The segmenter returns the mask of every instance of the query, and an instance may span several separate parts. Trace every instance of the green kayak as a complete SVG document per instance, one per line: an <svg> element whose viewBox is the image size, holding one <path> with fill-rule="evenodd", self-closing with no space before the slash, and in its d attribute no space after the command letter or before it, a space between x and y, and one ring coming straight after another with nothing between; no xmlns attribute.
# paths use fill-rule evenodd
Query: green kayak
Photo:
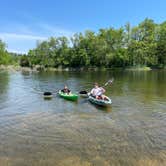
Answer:
<svg viewBox="0 0 166 166"><path fill-rule="evenodd" d="M70 94L64 93L60 90L58 93L60 97L61 97L68 100L76 101L78 99L78 95L71 93Z"/></svg>

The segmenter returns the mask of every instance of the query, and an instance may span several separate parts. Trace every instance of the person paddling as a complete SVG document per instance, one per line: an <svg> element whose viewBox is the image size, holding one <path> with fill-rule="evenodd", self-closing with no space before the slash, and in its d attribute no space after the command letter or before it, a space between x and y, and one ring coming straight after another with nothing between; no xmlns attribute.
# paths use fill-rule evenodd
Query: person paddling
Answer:
<svg viewBox="0 0 166 166"><path fill-rule="evenodd" d="M64 93L70 94L69 93L71 92L67 86L66 84L64 87L64 89L60 90Z"/></svg>
<svg viewBox="0 0 166 166"><path fill-rule="evenodd" d="M94 86L95 87L91 90L90 95L97 99L103 99L104 101L105 97L103 94L104 92L105 94L105 89L103 87L99 87L98 83L95 83Z"/></svg>

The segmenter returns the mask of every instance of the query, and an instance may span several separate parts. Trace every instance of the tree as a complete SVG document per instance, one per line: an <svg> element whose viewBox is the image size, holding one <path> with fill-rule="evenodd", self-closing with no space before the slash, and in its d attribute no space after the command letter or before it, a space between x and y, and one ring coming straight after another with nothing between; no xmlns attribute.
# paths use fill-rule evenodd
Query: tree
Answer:
<svg viewBox="0 0 166 166"><path fill-rule="evenodd" d="M157 54L156 52L158 60L158 64L161 65L166 66L166 22L162 23L159 27L159 30L157 38Z"/></svg>
<svg viewBox="0 0 166 166"><path fill-rule="evenodd" d="M6 45L1 39L0 42L0 64L2 64L6 65L10 64L12 60L10 55L9 54L6 50Z"/></svg>
<svg viewBox="0 0 166 166"><path fill-rule="evenodd" d="M31 66L38 64L44 67L103 67L116 67L139 66L148 66L165 65L166 51L166 23L159 25L155 24L153 20L147 18L138 25L139 26L131 27L130 23L128 23L123 27L116 29L111 27L109 28L101 29L96 33L92 31L88 30L83 33L78 33L73 35L70 40L66 37L63 36L58 38L52 37L47 40L48 41L38 42L36 48L29 51L28 55L29 61Z"/></svg>
<svg viewBox="0 0 166 166"><path fill-rule="evenodd" d="M24 55L25 56L21 56L20 61L20 66L25 67L29 67L30 65L29 59L28 56Z"/></svg>
<svg viewBox="0 0 166 166"><path fill-rule="evenodd" d="M155 31L156 25L153 20L149 19L146 19L137 26L139 27L135 27L132 29L131 36L131 41L129 45L128 46L129 55L130 59L130 65L149 65L151 66L156 64L157 63L156 54L156 48Z"/></svg>

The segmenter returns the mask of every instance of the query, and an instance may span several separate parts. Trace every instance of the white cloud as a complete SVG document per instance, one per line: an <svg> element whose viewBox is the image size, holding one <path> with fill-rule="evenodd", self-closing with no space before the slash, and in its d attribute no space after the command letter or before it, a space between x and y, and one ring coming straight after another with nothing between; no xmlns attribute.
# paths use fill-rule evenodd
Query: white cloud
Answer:
<svg viewBox="0 0 166 166"><path fill-rule="evenodd" d="M9 33L0 33L0 39L7 44L7 49L9 52L22 53L26 53L31 49L33 49L36 45L36 41L38 40L40 41L47 40L47 37L43 36L31 35L25 34Z"/></svg>
<svg viewBox="0 0 166 166"><path fill-rule="evenodd" d="M66 30L62 28L58 28L54 26L44 23L35 22L33 25L24 25L19 23L17 24L15 23L11 25L10 24L5 28L6 27L1 27L0 30L1 30L0 35L0 39L6 43L7 45L7 50L12 52L27 53L29 49L33 49L36 45L36 41L41 41L46 40L50 37L52 36L55 37L65 36L68 38L69 38L75 33L69 30ZM6 28L6 32L5 30Z"/></svg>
<svg viewBox="0 0 166 166"><path fill-rule="evenodd" d="M15 53L23 54L27 54L28 50L26 51L22 51L18 49L19 50L15 49L17 50L12 49L8 49L7 48L8 52Z"/></svg>
<svg viewBox="0 0 166 166"><path fill-rule="evenodd" d="M13 40L46 40L47 38L47 37L32 35L23 34L11 33L0 33L0 38L4 40L10 40L8 39Z"/></svg>
<svg viewBox="0 0 166 166"><path fill-rule="evenodd" d="M60 28L50 25L43 23L39 24L38 24L41 29L44 29L42 30L46 32L51 36L62 36L71 37L74 33L74 32Z"/></svg>

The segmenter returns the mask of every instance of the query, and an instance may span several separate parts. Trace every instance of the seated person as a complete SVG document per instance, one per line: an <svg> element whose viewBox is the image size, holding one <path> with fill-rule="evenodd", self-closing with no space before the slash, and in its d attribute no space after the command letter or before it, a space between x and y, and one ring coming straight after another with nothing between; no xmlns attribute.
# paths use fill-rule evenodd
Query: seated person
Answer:
<svg viewBox="0 0 166 166"><path fill-rule="evenodd" d="M92 95L94 98L99 99L103 99L104 101L105 97L103 94L105 91L106 90L102 87L99 87L98 83L95 83L94 88L91 90L90 95Z"/></svg>
<svg viewBox="0 0 166 166"><path fill-rule="evenodd" d="M65 84L64 89L60 90L64 93L70 94L69 93L71 92Z"/></svg>

